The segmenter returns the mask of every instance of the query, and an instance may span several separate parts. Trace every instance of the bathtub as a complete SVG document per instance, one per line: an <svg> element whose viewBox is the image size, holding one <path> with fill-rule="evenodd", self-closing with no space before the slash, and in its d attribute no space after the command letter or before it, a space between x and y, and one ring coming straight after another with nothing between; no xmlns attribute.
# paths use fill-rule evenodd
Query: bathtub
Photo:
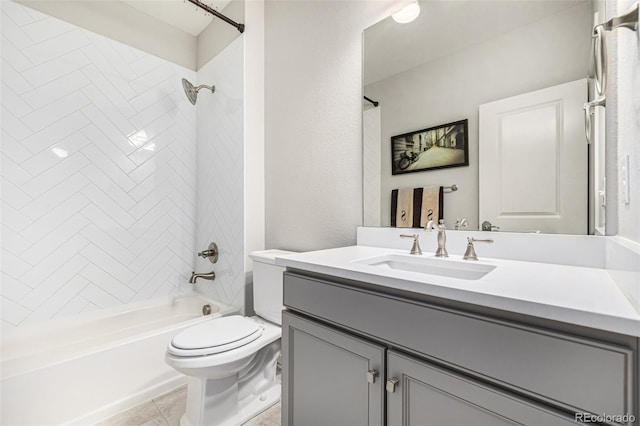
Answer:
<svg viewBox="0 0 640 426"><path fill-rule="evenodd" d="M191 294L158 299L80 314L75 316L17 328L3 332L0 344L0 425L32 425L91 424L164 393L186 382L186 378L164 363L165 348L175 334L186 327L211 318L236 313L238 309L208 299L201 295ZM208 303L211 307L211 315L203 316L202 307Z"/></svg>

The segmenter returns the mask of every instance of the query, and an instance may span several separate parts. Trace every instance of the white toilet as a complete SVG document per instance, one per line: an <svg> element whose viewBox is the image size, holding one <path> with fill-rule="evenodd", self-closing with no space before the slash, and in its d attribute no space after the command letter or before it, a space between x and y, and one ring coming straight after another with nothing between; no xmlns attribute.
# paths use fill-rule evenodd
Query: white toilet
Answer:
<svg viewBox="0 0 640 426"><path fill-rule="evenodd" d="M180 422L181 426L240 425L280 400L280 384L276 377L276 366L280 351L283 268L275 265L275 257L292 253L280 250L268 250L250 253L250 257L254 260L253 283L255 317L245 317L237 315L212 319L189 328L176 335L168 346L165 358L167 363L178 371L189 376L186 411Z"/></svg>

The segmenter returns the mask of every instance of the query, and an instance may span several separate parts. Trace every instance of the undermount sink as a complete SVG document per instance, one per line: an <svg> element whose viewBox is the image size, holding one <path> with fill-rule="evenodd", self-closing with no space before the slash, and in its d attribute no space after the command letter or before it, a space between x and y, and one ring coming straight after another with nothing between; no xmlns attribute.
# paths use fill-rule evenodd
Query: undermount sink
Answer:
<svg viewBox="0 0 640 426"><path fill-rule="evenodd" d="M356 263L388 269L397 270L462 279L471 280L476 280L482 278L497 267L492 265L473 263L469 261L458 261L441 258L395 254L373 257L354 261Z"/></svg>

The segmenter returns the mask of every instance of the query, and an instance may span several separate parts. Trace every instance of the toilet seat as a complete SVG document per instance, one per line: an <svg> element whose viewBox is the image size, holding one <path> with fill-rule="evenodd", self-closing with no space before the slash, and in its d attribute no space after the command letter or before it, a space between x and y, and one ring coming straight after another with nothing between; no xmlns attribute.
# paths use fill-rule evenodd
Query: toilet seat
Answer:
<svg viewBox="0 0 640 426"><path fill-rule="evenodd" d="M180 357L198 357L216 354L233 350L246 345L258 339L264 333L264 327L254 321L242 316L236 315L209 320L189 328L176 335L168 347L168 353Z"/></svg>

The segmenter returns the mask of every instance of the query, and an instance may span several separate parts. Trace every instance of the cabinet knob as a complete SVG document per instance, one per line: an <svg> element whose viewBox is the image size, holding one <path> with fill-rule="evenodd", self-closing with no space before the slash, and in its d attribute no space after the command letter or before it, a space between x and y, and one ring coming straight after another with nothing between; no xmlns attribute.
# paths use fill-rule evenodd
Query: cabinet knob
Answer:
<svg viewBox="0 0 640 426"><path fill-rule="evenodd" d="M390 393L394 393L396 389L398 384L399 384L399 380L396 378L391 378L387 380L386 385L386 391Z"/></svg>
<svg viewBox="0 0 640 426"><path fill-rule="evenodd" d="M372 369L367 372L367 382L371 384L375 383L377 376L378 378L379 373L376 369Z"/></svg>

